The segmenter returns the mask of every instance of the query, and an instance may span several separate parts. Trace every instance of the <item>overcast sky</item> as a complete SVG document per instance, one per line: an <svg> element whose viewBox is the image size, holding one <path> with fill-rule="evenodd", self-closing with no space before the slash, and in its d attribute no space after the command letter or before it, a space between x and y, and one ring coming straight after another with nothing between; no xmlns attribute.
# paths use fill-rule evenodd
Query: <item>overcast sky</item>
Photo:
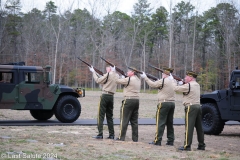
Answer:
<svg viewBox="0 0 240 160"><path fill-rule="evenodd" d="M71 8L73 10L77 8L83 9L84 8L91 12L93 8L95 9L95 13L100 14L102 14L97 16L102 16L107 13L108 10L111 13L117 10L127 14L130 15L133 11L133 5L139 1L137 0L52 0L55 4L60 10L62 12L63 12ZM26 13L32 9L37 8L42 11L45 7L47 2L51 1L49 0L20 0L22 7L22 12ZM221 0L189 0L185 2L191 1L190 2L191 4L195 6L197 10L201 12L207 10L212 7L216 7L216 2L218 2ZM159 7L159 6L163 6L169 11L170 6L170 2L172 2L172 4L173 8L175 4L180 2L182 0L148 0L148 3L151 3L151 7L155 9ZM6 0L2 0L2 5L5 4ZM94 7L94 1L97 2Z"/></svg>

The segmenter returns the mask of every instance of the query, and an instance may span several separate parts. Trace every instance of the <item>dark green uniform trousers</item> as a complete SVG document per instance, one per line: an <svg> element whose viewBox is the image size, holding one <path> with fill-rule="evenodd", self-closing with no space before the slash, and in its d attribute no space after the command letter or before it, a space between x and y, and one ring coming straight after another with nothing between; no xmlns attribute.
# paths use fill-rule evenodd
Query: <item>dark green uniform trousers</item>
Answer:
<svg viewBox="0 0 240 160"><path fill-rule="evenodd" d="M191 148L192 141L194 129L195 126L197 132L198 146L198 147L202 147L205 148L204 137L204 133L202 127L202 110L200 105L198 104L194 104L196 105L190 105L185 107L185 135L184 148Z"/></svg>
<svg viewBox="0 0 240 160"><path fill-rule="evenodd" d="M139 112L138 114L139 106L139 99L125 99L122 103L121 109L120 112L120 128L119 139L124 141L125 139L126 134L128 125L130 120L132 130L132 140L135 142L139 141L138 140L138 118Z"/></svg>
<svg viewBox="0 0 240 160"><path fill-rule="evenodd" d="M99 132L98 136L103 136L103 122L106 114L107 123L109 132L109 136L114 136L114 131L113 114L113 104L114 102L113 95L106 94L102 94L100 98L100 101L98 111L98 120L97 118L98 132Z"/></svg>
<svg viewBox="0 0 240 160"><path fill-rule="evenodd" d="M155 144L161 144L162 138L164 131L166 125L167 128L167 136L168 142L173 143L175 138L174 137L173 119L174 112L175 108L175 103L173 102L161 102L163 103L159 103L157 107L156 118L156 128L155 141L154 139Z"/></svg>

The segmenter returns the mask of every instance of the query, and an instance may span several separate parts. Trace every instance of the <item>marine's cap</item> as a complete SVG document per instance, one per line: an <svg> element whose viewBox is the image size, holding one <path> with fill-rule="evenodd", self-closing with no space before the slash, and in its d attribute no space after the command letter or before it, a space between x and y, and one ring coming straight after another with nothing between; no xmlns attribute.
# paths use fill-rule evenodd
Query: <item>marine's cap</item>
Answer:
<svg viewBox="0 0 240 160"><path fill-rule="evenodd" d="M190 76L194 78L197 78L197 73L193 71L187 71L186 74L188 76Z"/></svg>
<svg viewBox="0 0 240 160"><path fill-rule="evenodd" d="M170 75L170 73L172 73L174 69L173 68L163 67L163 70L165 74Z"/></svg>
<svg viewBox="0 0 240 160"><path fill-rule="evenodd" d="M138 70L134 67L128 67L128 71L129 70L134 72L134 74L138 73L135 71Z"/></svg>

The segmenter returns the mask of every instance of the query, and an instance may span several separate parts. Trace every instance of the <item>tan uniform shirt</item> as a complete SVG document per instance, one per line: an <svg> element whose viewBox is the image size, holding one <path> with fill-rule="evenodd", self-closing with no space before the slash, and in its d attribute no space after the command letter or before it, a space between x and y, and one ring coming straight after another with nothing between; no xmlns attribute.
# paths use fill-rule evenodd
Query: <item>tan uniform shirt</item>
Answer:
<svg viewBox="0 0 240 160"><path fill-rule="evenodd" d="M153 82L154 81L152 81L147 77L145 77L145 80L150 87L157 88L161 88L163 85L163 88L162 89L158 89L158 101L159 103L164 102L174 101L175 99L175 93L174 88L175 86L173 82L174 80L169 79L171 78L164 78L164 82L163 83L163 79L158 80Z"/></svg>
<svg viewBox="0 0 240 160"><path fill-rule="evenodd" d="M100 77L97 76L95 72L93 72L93 77L96 82L96 83L101 84L102 84L102 91L114 93L116 92L117 86L116 79L120 76L115 72L109 72L109 76L108 75L108 73L107 73ZM108 78L106 77L108 76ZM107 79L107 83L106 81Z"/></svg>
<svg viewBox="0 0 240 160"><path fill-rule="evenodd" d="M183 95L183 105L186 106L196 104L200 104L200 86L196 81L192 81L188 83L190 83L190 91L188 95ZM187 82L186 84L179 86L176 85L175 87L175 91L186 93L188 93L189 89L189 85Z"/></svg>
<svg viewBox="0 0 240 160"><path fill-rule="evenodd" d="M130 81L129 84L128 84L129 78L129 77L121 79L118 79L116 82L120 84L122 84L126 86L127 84L129 85L126 87L124 87L123 91L124 97L131 97L135 98L133 97L139 98L139 95L141 87L141 82L139 78L135 75L130 77Z"/></svg>

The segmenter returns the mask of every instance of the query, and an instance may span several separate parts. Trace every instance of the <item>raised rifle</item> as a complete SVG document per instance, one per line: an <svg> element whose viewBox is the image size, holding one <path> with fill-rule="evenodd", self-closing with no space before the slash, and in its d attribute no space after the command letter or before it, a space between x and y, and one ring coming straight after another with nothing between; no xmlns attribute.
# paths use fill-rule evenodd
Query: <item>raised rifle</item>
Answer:
<svg viewBox="0 0 240 160"><path fill-rule="evenodd" d="M155 81L159 79L158 78L150 74L146 73L145 73L147 77ZM131 67L127 67L131 70L132 70L137 73L142 74L143 74L143 72Z"/></svg>
<svg viewBox="0 0 240 160"><path fill-rule="evenodd" d="M184 84L186 83L182 80L184 79L182 79L180 77L173 74L172 73L173 78L178 81L182 81L183 83ZM154 68L154 69L159 71L163 73L164 71L161 69L151 65L151 64L148 65L153 68Z"/></svg>
<svg viewBox="0 0 240 160"><path fill-rule="evenodd" d="M123 75L123 76L127 77L129 76L125 75L124 71L120 69L110 62L105 59L102 57L100 57L100 58L112 67L114 67L115 66L116 71Z"/></svg>
<svg viewBox="0 0 240 160"><path fill-rule="evenodd" d="M94 67L93 67L96 72L100 75L103 76L103 72ZM85 61L81 59L78 57L77 56L78 59L87 65L87 66L92 67L92 65L91 65Z"/></svg>

